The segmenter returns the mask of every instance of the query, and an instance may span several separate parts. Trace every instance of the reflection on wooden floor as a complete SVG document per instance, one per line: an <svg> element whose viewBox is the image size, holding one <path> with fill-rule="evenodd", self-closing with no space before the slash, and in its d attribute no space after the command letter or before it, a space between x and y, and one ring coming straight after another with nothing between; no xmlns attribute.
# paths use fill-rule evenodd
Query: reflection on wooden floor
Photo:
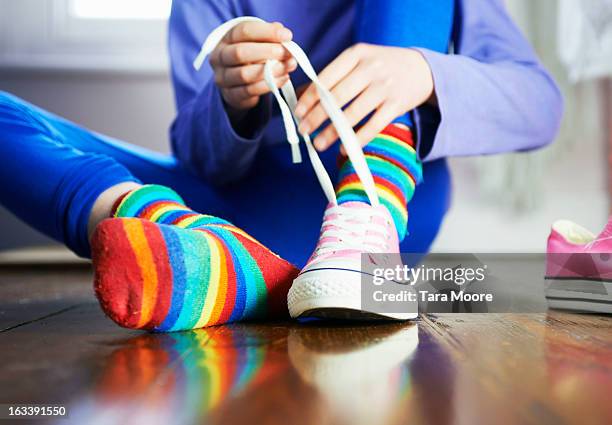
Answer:
<svg viewBox="0 0 612 425"><path fill-rule="evenodd" d="M353 424L387 423L404 401L410 387L410 378L406 360L411 357L418 343L418 325L386 325L370 328L293 326L289 324L271 325L237 325L165 335L143 335L127 340L111 354L93 390L93 400L78 404L88 407L78 414L85 418L105 413L110 423L118 419L131 418L128 422L141 423L145 419L159 423L179 422L184 423L248 423L254 418L265 423L322 423L327 418L333 422Z"/></svg>
<svg viewBox="0 0 612 425"><path fill-rule="evenodd" d="M148 334L120 329L105 319L87 289L88 270L59 271L50 269L34 272L23 269L0 270L0 403L27 403L66 404L70 417L55 423L132 424L204 423L219 424L480 424L560 424L612 424L612 322L611 317L560 313L521 315L465 314L427 315L412 323L391 323L378 325L269 323L236 324L173 334Z"/></svg>

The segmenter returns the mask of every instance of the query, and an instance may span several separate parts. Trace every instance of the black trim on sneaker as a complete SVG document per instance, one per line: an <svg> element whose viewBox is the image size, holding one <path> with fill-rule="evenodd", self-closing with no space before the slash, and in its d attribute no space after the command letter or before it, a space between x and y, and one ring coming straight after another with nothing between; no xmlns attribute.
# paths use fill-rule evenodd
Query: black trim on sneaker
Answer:
<svg viewBox="0 0 612 425"><path fill-rule="evenodd" d="M612 300L600 300L588 298L577 298L550 296L546 296L546 299L550 300L567 301L582 302L602 304L612 304Z"/></svg>
<svg viewBox="0 0 612 425"><path fill-rule="evenodd" d="M612 278L608 279L607 278L589 277L571 277L563 276L557 277L549 276L545 276L545 280L558 280L562 281L571 280L579 280L590 281L599 282L612 283Z"/></svg>

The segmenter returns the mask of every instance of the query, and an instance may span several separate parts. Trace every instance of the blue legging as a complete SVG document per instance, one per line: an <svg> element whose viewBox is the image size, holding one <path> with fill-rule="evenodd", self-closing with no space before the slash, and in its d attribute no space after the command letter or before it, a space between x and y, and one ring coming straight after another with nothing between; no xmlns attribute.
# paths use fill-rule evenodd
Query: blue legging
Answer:
<svg viewBox="0 0 612 425"><path fill-rule="evenodd" d="M240 182L220 188L211 186L184 171L174 158L131 145L88 130L4 92L0 92L0 203L18 217L39 231L64 243L80 256L89 256L87 225L93 203L104 190L119 183L130 181L166 185L177 191L192 209L222 217L244 229L280 255L297 265L304 264L316 242L322 214L326 201L309 164L292 164L285 145L263 146L248 176ZM450 177L444 160L427 163L424 168L424 183L420 185L410 207L409 234L401 246L403 252L426 252L434 239L449 204L450 192ZM382 1L362 0L361 15L375 20ZM335 179L335 161L338 146L322 154L322 160ZM417 40L406 44L446 50L448 30L445 43L436 46L426 42L429 36L424 31ZM405 8L407 3L420 4L419 0L386 0L391 4L401 2ZM376 42L357 31L358 40ZM385 38L384 44L405 45ZM363 12L366 7L374 8L376 12ZM438 0L449 4L452 0Z"/></svg>

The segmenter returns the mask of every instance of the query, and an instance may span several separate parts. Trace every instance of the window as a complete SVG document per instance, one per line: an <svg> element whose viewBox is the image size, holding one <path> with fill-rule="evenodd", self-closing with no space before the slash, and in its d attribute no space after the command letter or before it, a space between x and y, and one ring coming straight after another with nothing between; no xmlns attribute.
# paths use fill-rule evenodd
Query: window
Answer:
<svg viewBox="0 0 612 425"><path fill-rule="evenodd" d="M0 66L18 68L49 68L100 71L116 71L166 73L168 66L166 48L166 28L172 0L49 0L42 2L38 0L28 0L12 1L0 0L2 11L0 15Z"/></svg>
<svg viewBox="0 0 612 425"><path fill-rule="evenodd" d="M139 19L164 20L169 17L171 5L171 0L106 0L102 1L98 0L71 0L69 10L71 15L77 18L86 19Z"/></svg>

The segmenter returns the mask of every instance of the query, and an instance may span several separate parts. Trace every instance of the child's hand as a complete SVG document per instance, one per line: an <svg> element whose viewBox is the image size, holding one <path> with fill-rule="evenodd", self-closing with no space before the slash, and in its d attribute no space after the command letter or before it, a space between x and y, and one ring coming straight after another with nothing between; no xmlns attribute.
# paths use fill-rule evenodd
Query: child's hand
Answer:
<svg viewBox="0 0 612 425"><path fill-rule="evenodd" d="M375 112L357 133L358 138L363 146L368 143L394 119L431 99L434 95L434 84L429 65L418 51L412 49L363 44L358 44L346 50L325 68L319 75L320 80L325 87L329 88L340 107L351 104L344 109L349 122L353 127L369 114ZM296 115L301 118L300 132L312 132L324 123L328 116L321 105L314 84L310 86L300 98L296 110ZM315 147L322 152L334 143L338 136L334 127L329 124L314 140Z"/></svg>
<svg viewBox="0 0 612 425"><path fill-rule="evenodd" d="M248 110L257 104L261 95L270 92L264 80L264 64L267 59L275 59L281 62L273 70L279 87L288 80L288 73L296 69L297 63L280 43L292 40L292 32L279 23L245 22L233 28L211 54L210 63L214 71L215 80L227 105L234 110L229 113Z"/></svg>

